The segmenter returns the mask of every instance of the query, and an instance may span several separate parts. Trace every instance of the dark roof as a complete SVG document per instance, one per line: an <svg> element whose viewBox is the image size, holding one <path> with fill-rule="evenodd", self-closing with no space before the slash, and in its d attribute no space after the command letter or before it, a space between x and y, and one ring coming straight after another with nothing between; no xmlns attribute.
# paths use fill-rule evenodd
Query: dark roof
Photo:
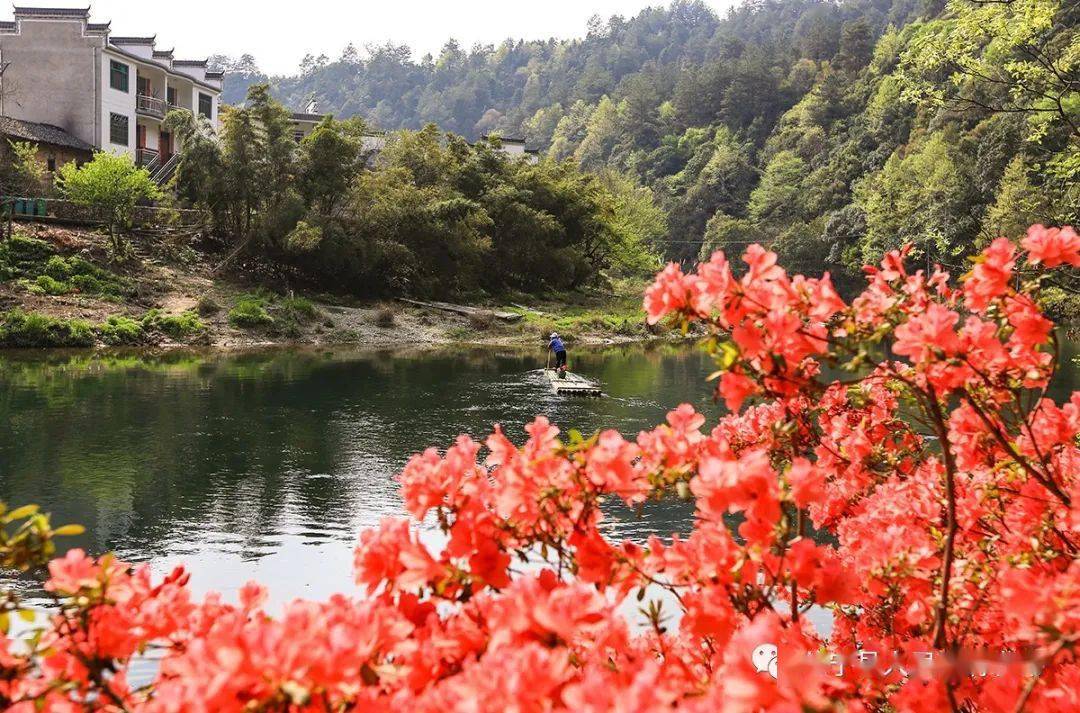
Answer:
<svg viewBox="0 0 1080 713"><path fill-rule="evenodd" d="M174 60L174 66L187 66L206 67L208 60L204 59L202 60Z"/></svg>
<svg viewBox="0 0 1080 713"><path fill-rule="evenodd" d="M55 8L25 7L15 6L14 11L15 15L44 16L49 16L53 17L58 16L85 17L89 17L90 6L84 9L74 8Z"/></svg>
<svg viewBox="0 0 1080 713"><path fill-rule="evenodd" d="M137 36L110 36L109 41L114 44L120 44L153 45L156 39L156 35L143 37Z"/></svg>
<svg viewBox="0 0 1080 713"><path fill-rule="evenodd" d="M215 71L206 71L205 75L208 79L219 78L224 78L225 70L217 70Z"/></svg>
<svg viewBox="0 0 1080 713"><path fill-rule="evenodd" d="M7 30L15 30L17 26L15 21L0 21L0 29Z"/></svg>
<svg viewBox="0 0 1080 713"><path fill-rule="evenodd" d="M172 48L168 50L153 50L153 57L158 58L171 58L173 54L174 50Z"/></svg>
<svg viewBox="0 0 1080 713"><path fill-rule="evenodd" d="M93 146L70 134L62 128L53 125L26 121L0 116L0 134L15 139L59 146L90 152L95 151Z"/></svg>
<svg viewBox="0 0 1080 713"><path fill-rule="evenodd" d="M493 139L498 139L504 143L509 143L522 144L526 143L526 139L518 137L502 136L495 134L488 134L481 137L481 138L486 140Z"/></svg>
<svg viewBox="0 0 1080 713"><path fill-rule="evenodd" d="M91 31L107 31L111 25L111 21L103 23L87 23L87 29Z"/></svg>
<svg viewBox="0 0 1080 713"><path fill-rule="evenodd" d="M316 114L297 112L291 112L291 118L295 121L305 121L320 122L325 118L326 114Z"/></svg>

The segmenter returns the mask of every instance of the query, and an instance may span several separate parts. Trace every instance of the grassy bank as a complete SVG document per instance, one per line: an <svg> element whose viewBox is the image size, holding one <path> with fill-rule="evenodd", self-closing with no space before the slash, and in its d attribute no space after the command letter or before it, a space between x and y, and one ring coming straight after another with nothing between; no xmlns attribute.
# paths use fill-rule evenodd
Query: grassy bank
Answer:
<svg viewBox="0 0 1080 713"><path fill-rule="evenodd" d="M485 312L466 316L389 301L358 301L336 295L320 294L281 284L260 284L237 274L220 274L214 269L222 256L200 252L189 247L139 240L133 257L122 263L110 261L106 236L93 232L28 224L17 227L12 240L0 242L0 348L200 345L233 348L290 343L386 346L473 343L540 345L553 330L575 344L619 342L650 337L641 308L642 282L621 281L599 290L540 295L509 295L472 300L472 307L522 315L512 323Z"/></svg>

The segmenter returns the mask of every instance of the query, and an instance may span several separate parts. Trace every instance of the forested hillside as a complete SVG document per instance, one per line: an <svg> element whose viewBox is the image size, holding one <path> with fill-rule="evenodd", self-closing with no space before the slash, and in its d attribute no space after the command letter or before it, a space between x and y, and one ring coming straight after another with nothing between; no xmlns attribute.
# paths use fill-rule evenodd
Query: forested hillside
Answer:
<svg viewBox="0 0 1080 713"><path fill-rule="evenodd" d="M649 9L632 18L594 19L583 39L506 43L466 50L450 40L438 56L413 59L407 47L348 48L338 60L309 56L296 76L270 78L273 93L287 105L301 107L314 96L323 110L344 117L358 115L381 128L418 127L428 122L472 138L491 132L522 136L555 159L574 159L587 168L616 168L651 188L668 216L667 233L659 245L669 257L688 260L713 247L738 248L753 240L768 241L792 269L851 276L885 249L911 242L920 258L961 266L964 257L997 233L1014 234L1030 222L1076 223L1080 209L1080 4L1066 0L751 0L720 19L702 2L680 0L669 7ZM249 58L217 60L228 70L227 99L238 100L251 82L266 79Z"/></svg>

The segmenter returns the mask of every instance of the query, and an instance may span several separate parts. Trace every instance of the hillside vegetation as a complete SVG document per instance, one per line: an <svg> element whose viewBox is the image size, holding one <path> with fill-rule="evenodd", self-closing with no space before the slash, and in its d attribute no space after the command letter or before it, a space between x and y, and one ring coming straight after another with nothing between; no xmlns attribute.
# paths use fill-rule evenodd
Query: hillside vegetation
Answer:
<svg viewBox="0 0 1080 713"><path fill-rule="evenodd" d="M911 242L916 258L964 268L964 257L999 233L1014 236L1028 223L1075 223L1080 212L1080 32L1080 4L1055 0L980 2L976 0L753 0L719 18L702 2L680 0L665 8L650 8L631 18L593 19L582 39L507 42L466 50L450 39L438 56L413 57L407 47L347 48L341 57L309 56L295 76L266 78L250 57L216 59L228 70L227 99L238 100L251 82L269 80L273 93L289 106L302 106L312 96L337 117L360 116L378 128L417 128L429 122L471 138L492 132L523 137L554 159L571 159L587 169L616 169L651 189L670 219L658 246L670 258L689 260L714 247L738 248L756 239L769 242L789 268L814 273L830 269L848 288L863 263L875 261L884 250Z"/></svg>
<svg viewBox="0 0 1080 713"><path fill-rule="evenodd" d="M660 265L653 242L665 234L665 218L650 192L615 170L586 171L570 162L532 161L501 151L498 139L471 144L430 124L418 131L393 131L376 155L363 142L367 124L359 117L339 122L329 117L297 145L287 111L261 84L249 87L244 106L225 109L219 132L187 112L173 111L165 121L183 141L175 185L181 202L205 210L211 218L210 230L265 280L300 282L319 289L366 297L401 295L471 298L520 292L534 295L549 291L568 292L607 284L609 280L634 275L642 282Z"/></svg>

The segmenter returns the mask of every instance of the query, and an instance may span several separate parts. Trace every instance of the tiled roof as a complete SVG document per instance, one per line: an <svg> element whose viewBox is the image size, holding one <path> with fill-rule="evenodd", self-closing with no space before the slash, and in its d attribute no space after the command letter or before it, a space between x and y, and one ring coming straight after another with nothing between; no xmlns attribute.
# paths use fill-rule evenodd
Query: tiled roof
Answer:
<svg viewBox="0 0 1080 713"><path fill-rule="evenodd" d="M107 31L111 25L111 20L110 22L100 23L87 23L87 29L90 31Z"/></svg>
<svg viewBox="0 0 1080 713"><path fill-rule="evenodd" d="M15 139L60 146L88 152L94 151L94 147L69 133L63 129L53 125L26 121L0 116L0 134Z"/></svg>
<svg viewBox="0 0 1080 713"><path fill-rule="evenodd" d="M89 17L90 7L84 9L76 8L54 8L26 7L14 6L14 15L41 16L55 17L59 16L82 17Z"/></svg>
<svg viewBox="0 0 1080 713"><path fill-rule="evenodd" d="M518 137L502 136L495 134L488 134L481 137L481 138L486 140L493 139L499 139L501 142L506 143L522 144L526 143L526 139Z"/></svg>
<svg viewBox="0 0 1080 713"><path fill-rule="evenodd" d="M185 66L206 67L208 60L204 59L202 60L174 60L174 66Z"/></svg>
<svg viewBox="0 0 1080 713"><path fill-rule="evenodd" d="M172 58L174 50L170 49L168 50L154 50L153 57L158 58Z"/></svg>
<svg viewBox="0 0 1080 713"><path fill-rule="evenodd" d="M156 39L156 36L141 37L135 36L110 36L109 41L114 44L120 44L153 45Z"/></svg>
<svg viewBox="0 0 1080 713"><path fill-rule="evenodd" d="M207 71L204 75L208 78L223 78L225 73L224 70L218 70L216 71Z"/></svg>
<svg viewBox="0 0 1080 713"><path fill-rule="evenodd" d="M0 29L5 30L15 30L17 26L14 21L0 21Z"/></svg>
<svg viewBox="0 0 1080 713"><path fill-rule="evenodd" d="M292 112L291 115L292 120L297 121L304 121L321 122L327 116L323 114L314 114L298 112Z"/></svg>

